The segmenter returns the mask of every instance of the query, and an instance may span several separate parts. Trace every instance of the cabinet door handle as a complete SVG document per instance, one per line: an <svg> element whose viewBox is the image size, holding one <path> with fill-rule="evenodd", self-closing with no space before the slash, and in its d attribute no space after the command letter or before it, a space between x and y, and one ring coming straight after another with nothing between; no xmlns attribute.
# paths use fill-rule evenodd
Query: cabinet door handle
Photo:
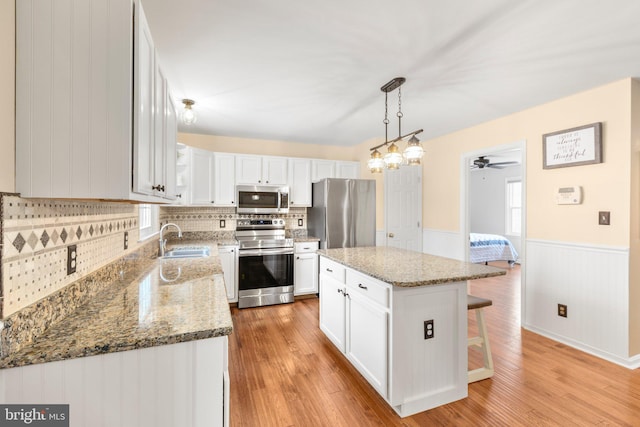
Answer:
<svg viewBox="0 0 640 427"><path fill-rule="evenodd" d="M156 190L162 192L166 191L165 190L165 186L159 184L155 186L152 186L152 190Z"/></svg>
<svg viewBox="0 0 640 427"><path fill-rule="evenodd" d="M368 287L363 285L364 284L359 283L361 284L358 284L358 286L359 288L364 290L368 290Z"/></svg>
<svg viewBox="0 0 640 427"><path fill-rule="evenodd" d="M343 290L339 288L337 291L339 293L344 293L344 291Z"/></svg>
<svg viewBox="0 0 640 427"><path fill-rule="evenodd" d="M300 259L299 255L298 257L297 255L296 259Z"/></svg>
<svg viewBox="0 0 640 427"><path fill-rule="evenodd" d="M311 248L309 247L304 247L303 250L308 250Z"/></svg>
<svg viewBox="0 0 640 427"><path fill-rule="evenodd" d="M326 271L331 273L334 271L332 269L326 268Z"/></svg>
<svg viewBox="0 0 640 427"><path fill-rule="evenodd" d="M390 238L394 238L394 233L389 233L388 236Z"/></svg>

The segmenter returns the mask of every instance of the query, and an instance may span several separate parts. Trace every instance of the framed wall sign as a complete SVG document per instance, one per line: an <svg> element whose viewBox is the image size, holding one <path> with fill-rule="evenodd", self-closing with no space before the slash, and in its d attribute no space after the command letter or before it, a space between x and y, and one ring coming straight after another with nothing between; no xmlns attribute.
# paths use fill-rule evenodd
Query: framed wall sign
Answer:
<svg viewBox="0 0 640 427"><path fill-rule="evenodd" d="M602 122L591 124L574 128L551 133L543 135L543 168L548 169L565 167L601 163L602 161Z"/></svg>

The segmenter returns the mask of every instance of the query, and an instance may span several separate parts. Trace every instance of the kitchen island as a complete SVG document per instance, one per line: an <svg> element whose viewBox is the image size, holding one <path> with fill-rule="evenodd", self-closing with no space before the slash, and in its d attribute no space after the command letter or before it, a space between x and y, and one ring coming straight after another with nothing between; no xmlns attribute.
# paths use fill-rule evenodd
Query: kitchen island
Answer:
<svg viewBox="0 0 640 427"><path fill-rule="evenodd" d="M87 280L92 288L103 288L56 323L31 336L26 343L13 343L0 360L0 403L33 404L65 403L70 405L71 426L91 425L184 426L228 425L228 335L232 333L233 326L225 289L223 274L215 242L183 242L189 246L209 246L210 255L205 257L166 259L156 257L157 245L155 240L136 253L105 266ZM12 328L24 328L25 319L67 305L75 304L79 294L86 291L83 287L72 284L52 296L52 301L43 301L8 320L7 325ZM25 340L16 332L17 341Z"/></svg>
<svg viewBox="0 0 640 427"><path fill-rule="evenodd" d="M320 250L320 328L364 377L401 417L407 416L464 398L467 394L467 281L506 274L504 270L411 251L387 247L361 247Z"/></svg>

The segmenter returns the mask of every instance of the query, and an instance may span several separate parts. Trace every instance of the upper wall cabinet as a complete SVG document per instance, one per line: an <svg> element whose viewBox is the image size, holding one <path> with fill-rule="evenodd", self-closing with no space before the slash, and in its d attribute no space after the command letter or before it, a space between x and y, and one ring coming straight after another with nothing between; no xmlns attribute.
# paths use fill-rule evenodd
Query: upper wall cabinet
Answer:
<svg viewBox="0 0 640 427"><path fill-rule="evenodd" d="M326 178L336 178L336 161L330 160L312 160L312 182L316 182Z"/></svg>
<svg viewBox="0 0 640 427"><path fill-rule="evenodd" d="M347 161L336 161L336 178L347 178L356 179L360 178L360 166L359 162Z"/></svg>
<svg viewBox="0 0 640 427"><path fill-rule="evenodd" d="M311 159L293 158L289 160L290 195L289 200L291 207L312 207L311 166Z"/></svg>
<svg viewBox="0 0 640 427"><path fill-rule="evenodd" d="M139 0L98 0L90 2L62 2L54 0L21 0L16 2L16 190L26 197L60 198L117 199L162 202L175 196L175 130L175 113L166 84L158 65L152 39Z"/></svg>
<svg viewBox="0 0 640 427"><path fill-rule="evenodd" d="M288 180L287 177L288 172L287 167L287 158L283 157L248 155L236 155L236 184L271 185L287 185Z"/></svg>

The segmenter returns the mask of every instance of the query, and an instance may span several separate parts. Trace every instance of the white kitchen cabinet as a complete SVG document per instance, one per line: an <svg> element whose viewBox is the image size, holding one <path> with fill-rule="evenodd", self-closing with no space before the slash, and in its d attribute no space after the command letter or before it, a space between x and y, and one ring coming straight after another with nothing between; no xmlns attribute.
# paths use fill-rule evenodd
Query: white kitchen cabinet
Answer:
<svg viewBox="0 0 640 427"><path fill-rule="evenodd" d="M224 279L229 302L238 302L237 281L237 256L238 246L218 246L218 252L224 274Z"/></svg>
<svg viewBox="0 0 640 427"><path fill-rule="evenodd" d="M290 191L289 195L290 207L312 207L311 163L311 159L294 158L288 159L289 169L289 183Z"/></svg>
<svg viewBox="0 0 640 427"><path fill-rule="evenodd" d="M339 178L360 179L360 166L359 162L349 161L336 161L336 173L335 177Z"/></svg>
<svg viewBox="0 0 640 427"><path fill-rule="evenodd" d="M389 289L387 285L362 275L349 269L346 273L347 288L346 301L347 323L346 354L348 358L358 370L383 397L387 398L388 359L389 318L388 299L383 296L388 295Z"/></svg>
<svg viewBox="0 0 640 427"><path fill-rule="evenodd" d="M287 167L287 158L283 157L267 156L241 155L236 155L236 184L263 185L287 185L287 176L288 172Z"/></svg>
<svg viewBox="0 0 640 427"><path fill-rule="evenodd" d="M332 160L323 160L313 159L312 162L312 182L316 182L326 178L336 178L336 162Z"/></svg>
<svg viewBox="0 0 640 427"><path fill-rule="evenodd" d="M136 20L134 40L135 44L134 51L138 53L134 56L134 91L133 96L135 141L133 145L133 191L141 194L154 195L156 188L155 170L156 166L156 152L161 158L161 149L160 145L161 135L156 141L155 134L162 125L161 114L164 98L162 91L164 90L162 83L155 85L155 80L165 80L156 64L154 43L143 11L141 9L134 15Z"/></svg>
<svg viewBox="0 0 640 427"><path fill-rule="evenodd" d="M191 205L224 206L235 206L235 157L233 154L221 153L217 153L192 147L191 153L190 202Z"/></svg>
<svg viewBox="0 0 640 427"><path fill-rule="evenodd" d="M191 156L190 167L191 171L190 182L190 204L195 205L211 205L213 202L214 174L214 153L209 151L196 148L192 148L190 152Z"/></svg>
<svg viewBox="0 0 640 427"><path fill-rule="evenodd" d="M389 307L389 285L358 273L326 258L320 257L320 328L366 379L385 399L388 395L387 385L388 377Z"/></svg>
<svg viewBox="0 0 640 427"><path fill-rule="evenodd" d="M53 0L21 0L16 3L16 189L24 197L134 200L153 202L167 201L152 186L170 187L175 175L164 171L166 182L157 182L155 178L155 128L155 51L139 0L79 2L60 2Z"/></svg>
<svg viewBox="0 0 640 427"><path fill-rule="evenodd" d="M236 206L235 167L235 155L227 153L213 153L214 160L213 164L214 169L213 174L213 195L212 204L215 206Z"/></svg>
<svg viewBox="0 0 640 427"><path fill-rule="evenodd" d="M318 293L318 256L316 252L319 246L319 242L296 242L294 246L294 295L314 294Z"/></svg>
<svg viewBox="0 0 640 427"><path fill-rule="evenodd" d="M320 328L339 350L344 353L346 350L346 300L344 296L345 288L345 284L328 275L320 274L320 310Z"/></svg>

